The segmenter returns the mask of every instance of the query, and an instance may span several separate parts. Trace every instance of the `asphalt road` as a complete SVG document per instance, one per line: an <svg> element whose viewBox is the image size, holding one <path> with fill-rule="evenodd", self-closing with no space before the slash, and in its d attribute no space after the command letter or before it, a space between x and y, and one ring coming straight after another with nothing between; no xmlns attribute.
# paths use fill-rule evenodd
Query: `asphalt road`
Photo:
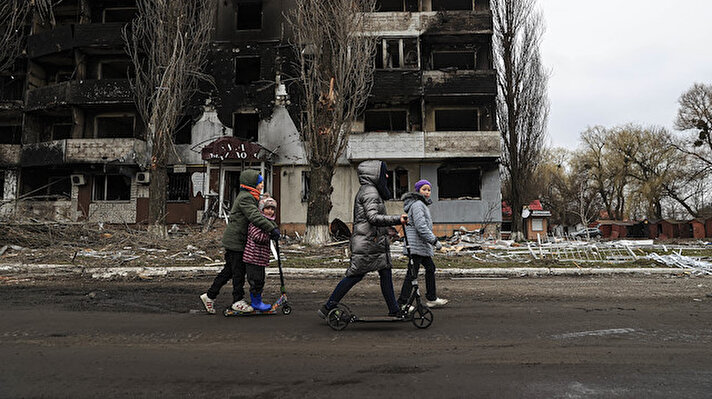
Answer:
<svg viewBox="0 0 712 399"><path fill-rule="evenodd" d="M712 394L712 278L611 276L607 277L440 280L440 295L452 299L447 307L436 310L433 326L421 331L407 323L355 324L340 332L332 331L314 312L336 284L336 279L292 279L287 286L293 308L292 315L228 318L200 314L199 294L209 285L211 278L170 281L109 281L73 280L46 281L0 280L0 397L99 397L362 398L366 397L425 398L709 398ZM385 311L376 279L362 281L345 299L359 314L379 314ZM269 281L264 296L272 299L278 288ZM229 300L229 285L219 299L223 307Z"/></svg>

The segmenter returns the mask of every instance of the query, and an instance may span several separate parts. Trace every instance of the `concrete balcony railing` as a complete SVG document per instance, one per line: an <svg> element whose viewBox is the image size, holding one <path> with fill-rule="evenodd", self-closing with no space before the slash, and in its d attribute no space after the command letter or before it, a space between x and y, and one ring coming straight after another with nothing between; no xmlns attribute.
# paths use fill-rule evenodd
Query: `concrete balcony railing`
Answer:
<svg viewBox="0 0 712 399"><path fill-rule="evenodd" d="M27 42L27 53L29 58L33 59L52 54L58 53L75 48L122 48L124 44L121 34L121 30L125 24L121 23L113 23L101 24L98 23L94 24L84 24L64 25L58 26L54 29L34 34L29 36Z"/></svg>
<svg viewBox="0 0 712 399"><path fill-rule="evenodd" d="M491 11L447 11L441 12L430 11L426 12L381 12L371 13L366 16L367 20L368 35L387 36L416 36L422 34L456 34L460 33L479 34L491 34L493 30L492 15Z"/></svg>
<svg viewBox="0 0 712 399"><path fill-rule="evenodd" d="M458 71L446 72L438 70L432 70L430 71L423 71L423 85L425 96L451 95L455 94L466 95L496 95L497 91L496 72L492 70Z"/></svg>
<svg viewBox="0 0 712 399"><path fill-rule="evenodd" d="M446 158L459 157L466 158L496 158L501 156L501 136L499 131L462 131L448 132L438 131L425 133L424 142L424 152L427 158Z"/></svg>
<svg viewBox="0 0 712 399"><path fill-rule="evenodd" d="M0 166L16 166L20 164L21 145L17 144L0 144Z"/></svg>
<svg viewBox="0 0 712 399"><path fill-rule="evenodd" d="M347 149L347 158L351 160L378 159L412 159L416 160L456 158L497 158L501 155L500 148L500 133L496 131L466 131L462 132L391 132L351 133Z"/></svg>
<svg viewBox="0 0 712 399"><path fill-rule="evenodd" d="M113 139L70 139L23 145L21 156L21 165L27 167L32 166L55 165L77 163L101 163L110 162L129 165L136 164L138 159L146 153L146 141L132 138L115 138Z"/></svg>
<svg viewBox="0 0 712 399"><path fill-rule="evenodd" d="M94 80L72 81L59 83L30 90L27 93L27 99L26 110L31 111L47 108L65 105L81 105L85 106L92 105L121 104L128 104L133 103L133 93L128 79L106 79L104 80Z"/></svg>

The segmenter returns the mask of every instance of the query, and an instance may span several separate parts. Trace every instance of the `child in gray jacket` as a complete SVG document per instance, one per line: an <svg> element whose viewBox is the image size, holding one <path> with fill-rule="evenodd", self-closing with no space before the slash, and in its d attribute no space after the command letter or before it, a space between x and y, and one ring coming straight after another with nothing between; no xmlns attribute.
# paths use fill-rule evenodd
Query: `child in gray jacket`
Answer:
<svg viewBox="0 0 712 399"><path fill-rule="evenodd" d="M448 299L438 298L436 294L435 271L435 265L432 258L434 254L433 249L441 249L442 245L433 233L433 224L428 206L433 203L430 198L432 184L426 180L420 180L415 185L415 191L407 193L403 196L404 204L404 210L408 216L408 222L405 229L409 244L413 263L413 273L417 276L421 264L425 267L426 299L425 305L431 308L443 306L448 303ZM413 276L408 269L398 301L401 306L407 302L412 289L411 281ZM404 254L408 252L404 248Z"/></svg>

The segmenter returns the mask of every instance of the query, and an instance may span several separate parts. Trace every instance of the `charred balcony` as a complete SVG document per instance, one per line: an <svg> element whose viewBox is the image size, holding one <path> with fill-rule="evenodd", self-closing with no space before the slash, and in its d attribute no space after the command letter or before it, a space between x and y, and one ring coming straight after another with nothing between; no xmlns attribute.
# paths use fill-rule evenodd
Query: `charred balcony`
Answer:
<svg viewBox="0 0 712 399"><path fill-rule="evenodd" d="M111 163L125 165L135 165L142 154L146 153L146 141L133 138L110 138L108 139L65 139L33 144L27 144L22 147L20 162L23 167L70 164L103 163Z"/></svg>
<svg viewBox="0 0 712 399"><path fill-rule="evenodd" d="M87 106L94 105L127 104L133 104L133 93L128 79L102 79L100 80L92 80L72 81L36 88L27 92L27 99L26 110L30 111L67 105Z"/></svg>
<svg viewBox="0 0 712 399"><path fill-rule="evenodd" d="M435 159L445 159L455 157L494 159L500 157L500 133L496 131L430 131L426 132L388 132L354 133L349 138L347 155L350 160L377 159L412 159L416 160Z"/></svg>
<svg viewBox="0 0 712 399"><path fill-rule="evenodd" d="M413 12L379 12L367 14L367 26L368 34L382 36L405 35L474 33L491 34L493 30L492 13L488 10L475 10L465 11L435 11Z"/></svg>
<svg viewBox="0 0 712 399"><path fill-rule="evenodd" d="M99 49L118 48L122 48L124 45L121 34L121 30L125 23L96 23L94 24L77 24L57 26L56 28L48 31L41 32L29 36L27 42L27 54L30 59L34 59L78 48Z"/></svg>
<svg viewBox="0 0 712 399"><path fill-rule="evenodd" d="M429 96L458 95L472 95L495 96L497 92L496 79L496 72L493 70L455 70L450 71L442 70L423 71L423 83L424 95Z"/></svg>
<svg viewBox="0 0 712 399"><path fill-rule="evenodd" d="M381 69L375 71L374 78L374 84L370 95L375 99L386 99L393 100L397 98L410 98L422 96L422 72L419 70L389 70Z"/></svg>

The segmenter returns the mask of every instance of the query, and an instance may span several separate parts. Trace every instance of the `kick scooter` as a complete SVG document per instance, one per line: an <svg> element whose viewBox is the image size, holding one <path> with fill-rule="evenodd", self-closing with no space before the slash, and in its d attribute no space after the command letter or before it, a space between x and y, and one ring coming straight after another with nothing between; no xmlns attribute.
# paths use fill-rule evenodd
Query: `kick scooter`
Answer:
<svg viewBox="0 0 712 399"><path fill-rule="evenodd" d="M277 313L277 308L281 307L282 313L286 315L290 314L292 310L288 302L281 263L281 259L278 240L274 240L272 250L277 260L280 279L280 289L281 295L273 305L268 310L262 311L253 310L252 312L242 312L236 311L229 307L224 310L223 315L227 317L236 316L270 315Z"/></svg>
<svg viewBox="0 0 712 399"><path fill-rule="evenodd" d="M333 330L338 331L345 329L350 323L374 323L411 321L416 328L423 329L427 328L432 324L434 317L432 311L422 303L417 280L417 274L415 273L408 239L405 233L405 224L403 224L403 229L408 259L408 269L412 278L411 282L412 286L411 293L406 304L402 306L400 312L395 316L371 317L359 317L352 312L348 306L340 303L328 313L326 318L328 324Z"/></svg>

